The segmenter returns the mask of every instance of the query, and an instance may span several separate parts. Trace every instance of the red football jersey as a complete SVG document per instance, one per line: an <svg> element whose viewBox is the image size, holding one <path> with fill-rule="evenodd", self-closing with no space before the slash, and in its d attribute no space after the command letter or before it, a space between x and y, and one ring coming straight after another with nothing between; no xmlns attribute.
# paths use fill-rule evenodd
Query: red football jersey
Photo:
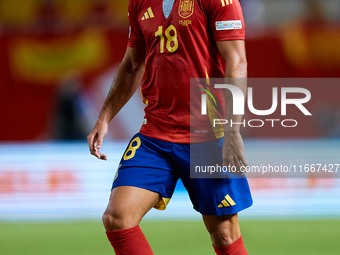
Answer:
<svg viewBox="0 0 340 255"><path fill-rule="evenodd" d="M222 40L244 40L245 35L243 14L238 0L130 0L129 7L130 35L129 33L128 47L146 47L145 74L141 90L144 101L147 105L145 109L145 121L140 131L143 135L163 140L179 143L200 142L212 140L221 137L224 133L218 134L213 131L190 133L190 78L224 77L225 64L218 51L215 41Z"/></svg>

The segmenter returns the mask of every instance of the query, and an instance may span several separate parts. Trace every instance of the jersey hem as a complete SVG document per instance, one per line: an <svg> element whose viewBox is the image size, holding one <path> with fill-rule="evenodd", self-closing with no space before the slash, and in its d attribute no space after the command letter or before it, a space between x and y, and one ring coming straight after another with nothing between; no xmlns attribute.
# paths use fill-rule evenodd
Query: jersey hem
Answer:
<svg viewBox="0 0 340 255"><path fill-rule="evenodd" d="M142 43L138 41L128 41L127 46L131 48L137 48L142 46L143 45L144 47L144 43Z"/></svg>
<svg viewBox="0 0 340 255"><path fill-rule="evenodd" d="M168 142L177 143L187 144L194 143L200 143L212 141L217 140L223 137L224 137L224 135L217 137L216 136L212 137L207 137L203 139L191 138L186 136L180 137L172 138L169 136L161 135L153 133L152 135L144 131L140 130L139 133L148 137L164 141Z"/></svg>

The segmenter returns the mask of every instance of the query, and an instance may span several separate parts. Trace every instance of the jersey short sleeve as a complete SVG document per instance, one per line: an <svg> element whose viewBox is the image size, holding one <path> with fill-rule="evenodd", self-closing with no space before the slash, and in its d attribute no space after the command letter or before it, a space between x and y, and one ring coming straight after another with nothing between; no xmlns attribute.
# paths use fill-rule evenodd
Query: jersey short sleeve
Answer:
<svg viewBox="0 0 340 255"><path fill-rule="evenodd" d="M135 2L135 0L130 0L128 9L129 13L129 23L130 25L129 30L128 47L135 48L145 45L145 41L140 26L138 22L138 7Z"/></svg>
<svg viewBox="0 0 340 255"><path fill-rule="evenodd" d="M208 19L209 24L213 32L214 41L233 40L245 40L245 30L244 19L241 7L239 0L203 0L205 13Z"/></svg>

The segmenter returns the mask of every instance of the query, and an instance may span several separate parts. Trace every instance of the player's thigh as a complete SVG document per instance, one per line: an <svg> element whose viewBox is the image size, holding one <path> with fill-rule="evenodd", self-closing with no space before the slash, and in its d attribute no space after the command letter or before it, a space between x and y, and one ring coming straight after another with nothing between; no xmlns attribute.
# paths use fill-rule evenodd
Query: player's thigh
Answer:
<svg viewBox="0 0 340 255"><path fill-rule="evenodd" d="M106 228L119 229L131 228L139 224L139 223L146 213L153 207L161 200L161 196L159 193L141 188L130 186L120 186L115 188L111 192L109 202L103 217L104 224Z"/></svg>
<svg viewBox="0 0 340 255"><path fill-rule="evenodd" d="M172 152L172 143L148 137L141 134L136 134L132 139L128 146L120 162L113 182L112 189L115 190L119 187L129 186L144 189L147 194L149 194L147 191L152 191L151 195L157 193L161 194L162 199L159 204L155 205L156 209L164 210L174 191L178 178L178 174L172 169L175 169L173 159L171 158ZM139 199L135 199L132 203L137 203ZM141 199L145 196L141 194ZM115 201L115 196L112 197ZM112 194L115 195L116 191Z"/></svg>

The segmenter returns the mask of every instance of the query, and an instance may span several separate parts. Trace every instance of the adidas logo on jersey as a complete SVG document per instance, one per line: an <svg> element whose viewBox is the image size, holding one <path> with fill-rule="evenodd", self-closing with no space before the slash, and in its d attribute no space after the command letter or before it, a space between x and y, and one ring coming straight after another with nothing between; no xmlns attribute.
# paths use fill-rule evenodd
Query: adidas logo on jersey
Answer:
<svg viewBox="0 0 340 255"><path fill-rule="evenodd" d="M150 18L154 18L154 15L151 8L150 6L144 14L141 20L142 20L142 21Z"/></svg>
<svg viewBox="0 0 340 255"><path fill-rule="evenodd" d="M222 6L223 7L230 4L233 4L233 0L221 0Z"/></svg>
<svg viewBox="0 0 340 255"><path fill-rule="evenodd" d="M224 200L221 201L221 204L218 205L218 208L220 208L232 206L236 205L236 204L232 198L228 195L226 195Z"/></svg>

